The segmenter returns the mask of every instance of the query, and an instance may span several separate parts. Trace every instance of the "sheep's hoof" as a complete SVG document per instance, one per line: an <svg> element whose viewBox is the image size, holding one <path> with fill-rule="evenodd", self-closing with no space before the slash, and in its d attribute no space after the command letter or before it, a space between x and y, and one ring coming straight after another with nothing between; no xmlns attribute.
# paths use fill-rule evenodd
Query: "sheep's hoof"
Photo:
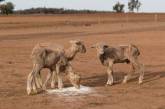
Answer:
<svg viewBox="0 0 165 109"><path fill-rule="evenodd" d="M28 95L31 95L31 91L29 89L27 92Z"/></svg>
<svg viewBox="0 0 165 109"><path fill-rule="evenodd" d="M62 90L64 88L62 87L58 87L59 90Z"/></svg>
<svg viewBox="0 0 165 109"><path fill-rule="evenodd" d="M126 84L128 82L124 80L123 80L122 84Z"/></svg>
<svg viewBox="0 0 165 109"><path fill-rule="evenodd" d="M73 86L77 89L80 89L80 85L75 85Z"/></svg>
<svg viewBox="0 0 165 109"><path fill-rule="evenodd" d="M143 81L139 81L139 85L143 83Z"/></svg>
<svg viewBox="0 0 165 109"><path fill-rule="evenodd" d="M63 88L63 84L62 86L58 86L58 89L62 90Z"/></svg>
<svg viewBox="0 0 165 109"><path fill-rule="evenodd" d="M32 89L28 87L27 90L27 94L30 95L31 95Z"/></svg>
<svg viewBox="0 0 165 109"><path fill-rule="evenodd" d="M32 91L29 93L27 94L30 95L34 95L42 93L46 91L47 90L43 90L42 88L40 89L38 89L34 91Z"/></svg>
<svg viewBox="0 0 165 109"><path fill-rule="evenodd" d="M26 93L29 95L34 95L38 93L37 91L31 91Z"/></svg>
<svg viewBox="0 0 165 109"><path fill-rule="evenodd" d="M104 86L109 87L107 86L112 86L114 84L107 84Z"/></svg>

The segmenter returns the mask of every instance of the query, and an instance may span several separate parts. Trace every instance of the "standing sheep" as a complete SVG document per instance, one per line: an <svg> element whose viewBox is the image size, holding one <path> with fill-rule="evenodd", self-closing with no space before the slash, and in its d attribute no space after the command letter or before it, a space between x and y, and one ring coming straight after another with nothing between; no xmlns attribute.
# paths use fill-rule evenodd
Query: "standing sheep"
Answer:
<svg viewBox="0 0 165 109"><path fill-rule="evenodd" d="M84 41L76 40L72 40L70 41L71 45L68 49L64 51L64 55L66 58L68 62L69 68L68 67L69 72L73 72L71 65L71 63L70 63L75 57L77 53L86 53L86 48L83 42ZM51 76L52 76L51 88L55 88L55 83L56 79L55 81L56 77L56 72L52 72L54 73L52 75L48 74L47 78L44 84L44 88L46 89L46 87L47 83ZM72 73L71 75L70 73L69 77L71 78ZM75 82L72 82L73 85Z"/></svg>
<svg viewBox="0 0 165 109"><path fill-rule="evenodd" d="M143 81L144 72L143 69L143 65L139 63L138 58L140 54L140 52L138 48L134 45L130 44L131 45L117 46L115 47L109 46L105 44L97 43L96 45L92 46L92 48L96 48L97 52L97 56L98 56L100 60L103 65L108 67L107 70L108 76L108 80L106 84L109 85L113 85L114 80L113 77L113 64L120 63L124 63L131 64L133 70L134 71L127 74L124 78L123 83L127 83L127 82L130 78L133 72L136 73L135 72L135 71L140 73L139 79L139 83L140 85Z"/></svg>
<svg viewBox="0 0 165 109"><path fill-rule="evenodd" d="M62 88L62 77L60 71L61 73L61 68L64 68L69 71L69 78L72 84L78 88L80 84L79 85L80 80L80 76L77 74L72 72L71 73L72 69L69 64L67 59L64 55L64 50L62 49L52 49L48 47L44 47L39 44L37 44L34 48L32 52L33 67L32 72L28 75L27 82L27 93L30 94L34 94L38 93L38 89L44 88L43 87L43 86L41 78L40 72L43 68L47 68L51 71L50 76L55 73L52 72L56 72L58 81L58 87L61 88Z"/></svg>

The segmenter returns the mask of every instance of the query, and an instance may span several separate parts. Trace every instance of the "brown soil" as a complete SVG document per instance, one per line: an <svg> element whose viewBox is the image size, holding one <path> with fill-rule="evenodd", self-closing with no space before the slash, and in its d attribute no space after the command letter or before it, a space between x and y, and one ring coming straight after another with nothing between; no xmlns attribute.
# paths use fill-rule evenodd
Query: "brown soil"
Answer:
<svg viewBox="0 0 165 109"><path fill-rule="evenodd" d="M159 14L156 22L154 14L83 14L81 15L51 15L43 16L39 15L27 16L1 16L0 19L0 88L0 109L63 109L67 108L72 109L149 109L165 109L165 32L165 14ZM34 45L39 42L44 42L57 43L63 45L67 48L71 39L79 39L84 40L87 48L87 53L84 55L79 53L76 58L72 63L76 72L79 72L82 76L82 85L91 87L95 92L83 95L66 97L67 96L50 95L43 93L29 97L26 93L26 79L32 68L32 62L30 58L31 51ZM89 47L97 42L104 42L110 45L126 44L131 43L135 44L140 48L141 52L140 61L145 64L145 75L144 84L139 85L136 77L126 84L121 84L124 75L130 70L128 65L122 64L114 65L115 85L107 87L104 86L107 80L106 73L106 68L102 66L96 56L96 51ZM43 75L46 75L47 70L42 70ZM68 81L64 81L66 86L70 85Z"/></svg>

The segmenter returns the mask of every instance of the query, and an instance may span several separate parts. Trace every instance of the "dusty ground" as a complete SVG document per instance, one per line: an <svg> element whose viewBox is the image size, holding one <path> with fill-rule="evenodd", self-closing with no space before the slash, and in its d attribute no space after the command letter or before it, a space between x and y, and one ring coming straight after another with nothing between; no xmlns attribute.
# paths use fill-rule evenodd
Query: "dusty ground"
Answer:
<svg viewBox="0 0 165 109"><path fill-rule="evenodd" d="M0 16L0 109L64 109L68 107L71 109L145 109L165 109L165 36L165 14L159 14L157 19L154 14L123 15L125 14L86 14L84 15L59 15L37 16ZM87 47L87 53L84 55L79 53L73 63L74 69L82 75L82 84L86 86L90 86L95 92L88 94L76 96L68 96L48 95L44 93L33 96L28 96L26 93L26 79L28 74L32 68L32 63L30 57L31 51L34 45L39 42L46 42L57 43L63 45L67 48L69 45L68 41L71 39L83 39ZM140 61L145 64L145 75L144 84L140 85L137 84L137 78L133 79L127 84L120 84L121 81L125 73L129 71L129 66L124 64L119 64L114 66L115 80L116 84L109 87L105 87L106 79L106 69L101 65L96 56L96 51L90 48L91 45L100 41L108 43L110 45L133 43L140 47L141 53ZM43 75L46 75L47 70L42 71ZM68 86L67 80L64 85Z"/></svg>

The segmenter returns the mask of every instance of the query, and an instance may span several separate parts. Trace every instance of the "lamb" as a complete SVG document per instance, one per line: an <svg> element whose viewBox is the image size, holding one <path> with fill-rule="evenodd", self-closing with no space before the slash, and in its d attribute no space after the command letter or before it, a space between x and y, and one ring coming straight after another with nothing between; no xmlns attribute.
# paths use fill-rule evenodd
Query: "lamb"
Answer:
<svg viewBox="0 0 165 109"><path fill-rule="evenodd" d="M113 76L113 64L120 63L126 63L131 65L133 70L133 72L131 72L128 73L124 78L123 83L127 83L127 82L130 78L132 74L132 73L139 72L140 74L139 79L139 83L140 85L143 81L144 72L143 69L144 68L143 64L139 63L138 58L140 54L140 52L137 46L133 45L133 44L117 46L113 47L114 46L109 46L103 43L97 43L96 45L92 46L92 48L96 48L97 51L97 55L100 60L102 64L102 65L107 66L108 80L106 84L109 85L113 85L114 81Z"/></svg>
<svg viewBox="0 0 165 109"><path fill-rule="evenodd" d="M61 88L63 84L62 83L61 68L65 68L65 70L68 70L69 76L71 78L69 78L71 82L76 88L80 87L80 76L77 74L73 72L72 71L72 67L71 69L69 62L68 64L68 60L64 54L64 50L62 49L52 49L48 47L41 46L40 44L37 44L34 48L32 52L33 67L32 72L28 75L27 82L27 91L28 95L33 94L35 94L39 92L39 90L42 90L43 86L41 78L40 72L43 68L47 68L49 69L51 73L50 74L50 78L52 74L57 74L58 83L58 87ZM52 73L55 72L57 73Z"/></svg>
<svg viewBox="0 0 165 109"><path fill-rule="evenodd" d="M64 55L66 58L68 62L69 68L68 67L69 72L74 72L73 71L72 66L71 67L71 62L75 57L77 53L86 53L86 48L83 42L84 41L78 40L71 40L70 43L71 43L71 47L69 47L66 51L65 49ZM46 87L47 83L51 76L52 76L51 88L55 88L56 76L56 72L52 72L54 73L52 75L48 74L47 78L44 84L44 88L46 91ZM72 76L71 75L73 74L70 73L70 78L74 77ZM76 80L75 82L72 82L72 84L75 84ZM60 85L63 86L63 85L64 84Z"/></svg>

